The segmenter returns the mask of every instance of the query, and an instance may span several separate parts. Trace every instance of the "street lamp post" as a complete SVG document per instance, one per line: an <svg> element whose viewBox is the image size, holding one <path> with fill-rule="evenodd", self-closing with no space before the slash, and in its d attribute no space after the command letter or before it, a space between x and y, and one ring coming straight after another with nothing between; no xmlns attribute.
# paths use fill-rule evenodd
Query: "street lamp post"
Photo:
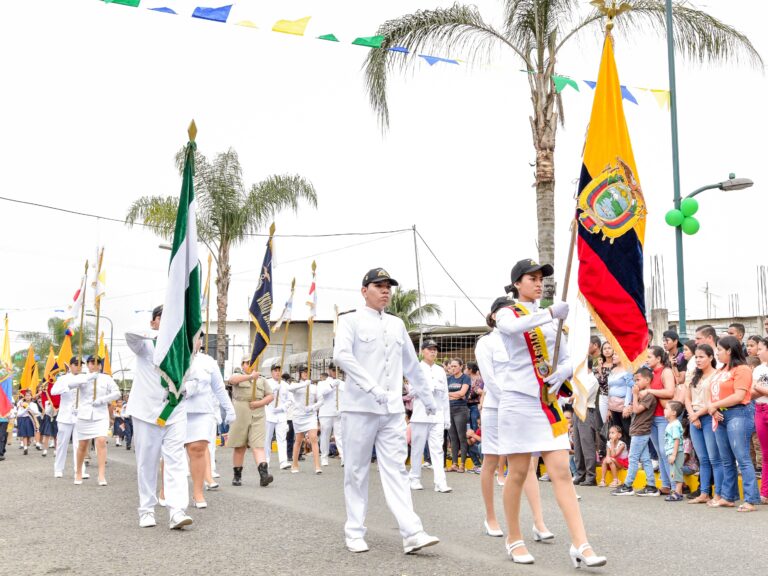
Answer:
<svg viewBox="0 0 768 576"><path fill-rule="evenodd" d="M685 338L686 334L686 314L685 299L684 266L682 235L683 231L681 226L676 226L676 248L678 291L679 323L678 331L681 338ZM686 196L683 200L691 198L707 190L714 189L718 189L722 191L736 191L751 187L754 184L752 180L745 178L736 178L734 174L730 174L729 179L721 182L700 187ZM678 197L674 207L679 210L682 202Z"/></svg>

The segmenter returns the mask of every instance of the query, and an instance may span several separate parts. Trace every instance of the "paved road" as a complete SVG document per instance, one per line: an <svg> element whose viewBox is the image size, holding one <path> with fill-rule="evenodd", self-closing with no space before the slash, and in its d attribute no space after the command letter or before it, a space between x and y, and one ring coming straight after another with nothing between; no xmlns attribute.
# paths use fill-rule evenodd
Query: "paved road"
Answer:
<svg viewBox="0 0 768 576"><path fill-rule="evenodd" d="M397 528L385 505L377 473L372 474L368 526L369 554L350 554L343 548L343 520L342 470L334 459L321 476L313 476L307 462L301 474L278 473L275 482L266 489L260 488L252 461L245 470L243 487L229 486L230 450L219 450L217 459L224 476L221 491L208 494L209 509L190 511L196 523L184 532L167 530L167 513L158 507L156 529L138 528L134 453L110 447L108 470L109 487L98 487L92 479L77 487L68 479L53 479L51 457L43 458L34 450L25 458L14 445L0 464L0 573L17 575L54 574L148 574L208 574L333 575L403 575L516 574L537 575L574 573L568 559L566 529L548 484L540 484L548 527L557 534L556 544L530 544L537 564L517 567L505 558L503 540L482 535L482 506L477 475L448 474L454 493L440 494L427 490L415 494L415 506L428 531L441 537L442 543L413 556L404 556ZM609 497L607 489L581 488L582 506L591 540L609 559L609 566L593 571L605 575L629 576L746 573L761 564L768 529L768 506L753 514L664 502L661 498ZM523 526L531 526L530 514L524 509ZM425 486L430 484L431 471L425 470Z"/></svg>

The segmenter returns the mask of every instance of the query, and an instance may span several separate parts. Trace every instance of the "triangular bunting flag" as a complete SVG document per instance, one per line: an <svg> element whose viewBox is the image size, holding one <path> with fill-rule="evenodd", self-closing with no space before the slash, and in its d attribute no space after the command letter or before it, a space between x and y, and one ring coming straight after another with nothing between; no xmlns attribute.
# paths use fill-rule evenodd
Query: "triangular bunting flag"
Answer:
<svg viewBox="0 0 768 576"><path fill-rule="evenodd" d="M177 13L173 10L171 8L165 7L159 7L155 8L150 8L150 10L159 12L164 13L176 15Z"/></svg>
<svg viewBox="0 0 768 576"><path fill-rule="evenodd" d="M637 105L638 105L638 103L636 99L626 86L622 85L621 90L622 98L631 102Z"/></svg>
<svg viewBox="0 0 768 576"><path fill-rule="evenodd" d="M429 65L432 66L439 62L454 64L458 65L458 62L455 60L438 57L426 55L418 55L426 60Z"/></svg>
<svg viewBox="0 0 768 576"><path fill-rule="evenodd" d="M196 7L191 17L220 22L226 22L228 18L232 5L228 5L215 8L207 7Z"/></svg>
<svg viewBox="0 0 768 576"><path fill-rule="evenodd" d="M666 90L655 89L651 89L650 91L656 100L660 108L670 110L670 92Z"/></svg>
<svg viewBox="0 0 768 576"><path fill-rule="evenodd" d="M407 48L399 46L389 48L390 51L398 52L406 54L410 53L409 52Z"/></svg>
<svg viewBox="0 0 768 576"><path fill-rule="evenodd" d="M365 37L359 37L355 39L352 43L353 45L357 45L369 47L374 48L380 48L384 40L384 36L378 35L379 36Z"/></svg>
<svg viewBox="0 0 768 576"><path fill-rule="evenodd" d="M576 91L580 91L577 82L570 78L562 76L556 75L552 76L555 87L557 93L560 93L567 86L573 87Z"/></svg>
<svg viewBox="0 0 768 576"><path fill-rule="evenodd" d="M596 86L596 82L594 81L584 80L584 83L589 87L594 90Z"/></svg>
<svg viewBox="0 0 768 576"><path fill-rule="evenodd" d="M247 20L243 20L238 22L237 21L236 25L246 27L253 28L257 28L257 26L254 22Z"/></svg>
<svg viewBox="0 0 768 576"><path fill-rule="evenodd" d="M334 42L339 42L338 38L333 34L327 34L317 37L317 39L329 41Z"/></svg>
<svg viewBox="0 0 768 576"><path fill-rule="evenodd" d="M138 7L140 3L141 0L104 0L106 4L107 3L111 3L123 5L133 7Z"/></svg>
<svg viewBox="0 0 768 576"><path fill-rule="evenodd" d="M280 20L276 22L272 28L272 31L296 35L303 36L306 28L311 18L310 16L293 21L289 20Z"/></svg>

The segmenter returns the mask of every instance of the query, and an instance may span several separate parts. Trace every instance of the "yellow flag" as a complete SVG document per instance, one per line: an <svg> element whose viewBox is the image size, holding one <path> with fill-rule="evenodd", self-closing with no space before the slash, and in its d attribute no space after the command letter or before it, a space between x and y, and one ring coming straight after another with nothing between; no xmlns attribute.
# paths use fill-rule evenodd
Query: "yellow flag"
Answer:
<svg viewBox="0 0 768 576"><path fill-rule="evenodd" d="M54 369L56 363L55 358L54 350L52 344L49 349L49 354L47 358L44 370L44 379L47 381L51 373Z"/></svg>
<svg viewBox="0 0 768 576"><path fill-rule="evenodd" d="M57 372L63 373L67 371L70 360L73 356L71 340L71 334L67 333L65 336L60 348L57 358Z"/></svg>
<svg viewBox="0 0 768 576"><path fill-rule="evenodd" d="M20 388L30 390L34 396L36 392L40 381L37 363L35 359L35 354L33 345L30 344L26 361L22 372Z"/></svg>
<svg viewBox="0 0 768 576"><path fill-rule="evenodd" d="M293 21L289 20L280 20L275 23L272 29L273 31L296 35L303 36L306 28L311 18L310 16Z"/></svg>
<svg viewBox="0 0 768 576"><path fill-rule="evenodd" d="M104 333L102 332L100 336L98 355L104 361L102 373L112 376L111 366L108 349L104 341Z"/></svg>
<svg viewBox="0 0 768 576"><path fill-rule="evenodd" d="M8 316L6 313L5 318L5 330L2 347L2 351L0 355L0 365L5 365L3 366L10 371L12 364L10 349L10 344L8 324Z"/></svg>

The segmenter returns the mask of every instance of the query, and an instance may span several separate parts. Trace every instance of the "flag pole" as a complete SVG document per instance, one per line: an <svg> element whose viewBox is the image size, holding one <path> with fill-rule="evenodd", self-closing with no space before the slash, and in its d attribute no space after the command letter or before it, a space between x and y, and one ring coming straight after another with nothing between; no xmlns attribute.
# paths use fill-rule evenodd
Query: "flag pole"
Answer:
<svg viewBox="0 0 768 576"><path fill-rule="evenodd" d="M577 237L577 221L572 219L571 226L571 236L564 281L563 283L562 300L565 301L568 295L570 279L572 268L572 263ZM564 320L559 318L553 357L553 369L556 369L558 363Z"/></svg>
<svg viewBox="0 0 768 576"><path fill-rule="evenodd" d="M209 344L209 319L210 297L210 284L211 272L212 258L212 254L209 250L208 261L208 268L206 286L207 290L206 301L206 323L205 334L206 332L205 350L206 354L210 355Z"/></svg>
<svg viewBox="0 0 768 576"><path fill-rule="evenodd" d="M97 269L95 278L96 278L94 285L95 299L96 322L95 329L95 346L96 366L98 371L99 357L99 333L100 311L100 301L101 297L99 293L99 275L100 275L103 258L103 254L104 248L101 249L98 255ZM93 385L93 400L95 400L97 395L97 379L95 379ZM83 303L85 305L85 298Z"/></svg>
<svg viewBox="0 0 768 576"><path fill-rule="evenodd" d="M79 356L81 369L82 369L83 357L83 340L84 326L85 304L85 294L87 282L88 265L88 261L86 259L84 273L84 281L81 287L82 295L83 300L81 304L81 317L80 322L79 345ZM77 388L75 406L76 410L79 407L80 387Z"/></svg>
<svg viewBox="0 0 768 576"><path fill-rule="evenodd" d="M285 354L287 343L287 337L291 320L289 317L286 322L282 345L281 354L281 363L280 361L281 373L284 369ZM291 289L291 295L290 299L291 305L293 301L293 297L295 289L295 276L292 280ZM275 403L276 408L279 404L279 388L278 393ZM282 379L282 373L281 376Z"/></svg>
<svg viewBox="0 0 768 576"><path fill-rule="evenodd" d="M308 378L307 376L308 383L306 391L306 406L309 406L310 395L311 373L312 342L313 327L315 310L312 310L312 314L308 320L308 347L307 370ZM313 284L315 280L316 266L316 262L313 260L312 267Z"/></svg>

